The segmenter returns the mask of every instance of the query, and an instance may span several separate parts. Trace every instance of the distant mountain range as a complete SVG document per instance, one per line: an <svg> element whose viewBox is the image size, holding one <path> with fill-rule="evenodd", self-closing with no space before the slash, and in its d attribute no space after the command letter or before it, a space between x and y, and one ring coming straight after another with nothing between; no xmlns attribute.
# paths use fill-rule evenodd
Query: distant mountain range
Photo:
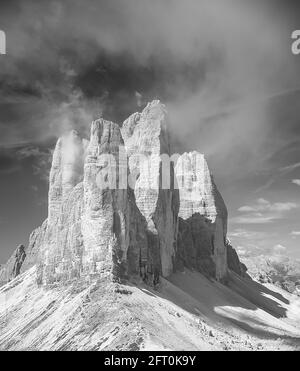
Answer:
<svg viewBox="0 0 300 371"><path fill-rule="evenodd" d="M271 283L276 285L284 289L289 292L300 296L300 260L291 259L285 256L279 255L268 257L270 256L260 256L243 258L243 263L247 266L248 270L247 273L254 279L262 283Z"/></svg>

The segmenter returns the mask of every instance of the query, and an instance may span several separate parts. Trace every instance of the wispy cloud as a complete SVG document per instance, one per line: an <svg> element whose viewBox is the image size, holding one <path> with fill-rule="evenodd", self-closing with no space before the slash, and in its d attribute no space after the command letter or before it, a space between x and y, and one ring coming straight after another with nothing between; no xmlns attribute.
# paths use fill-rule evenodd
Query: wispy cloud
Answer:
<svg viewBox="0 0 300 371"><path fill-rule="evenodd" d="M244 212L257 212L274 211L278 212L283 211L288 211L298 207L299 206L295 203L291 202L286 202L270 203L269 201L262 198L259 198L253 206L248 206L248 205L240 207L237 211Z"/></svg>
<svg viewBox="0 0 300 371"><path fill-rule="evenodd" d="M288 212L299 207L298 203L292 202L280 202L272 203L265 199L259 198L251 205L246 205L239 208L238 210L242 215L231 219L231 223L242 224L264 224L271 223L275 220L281 219L285 218L287 212Z"/></svg>
<svg viewBox="0 0 300 371"><path fill-rule="evenodd" d="M256 230L249 230L242 228L236 228L229 232L228 235L230 239L235 239L237 238L242 239L252 240L257 240L257 239L261 240L271 235L265 232L261 232Z"/></svg>
<svg viewBox="0 0 300 371"><path fill-rule="evenodd" d="M256 213L254 214L237 217L232 218L231 221L232 223L237 224L267 224L273 222L275 218L272 216L267 217L262 215L263 214Z"/></svg>
<svg viewBox="0 0 300 371"><path fill-rule="evenodd" d="M282 31L286 23L282 13L278 18L268 13L268 7L260 2L241 2L236 0L220 1L175 0L150 2L145 0L109 1L86 1L83 9L80 0L49 1L43 6L34 1L20 2L18 16L14 13L2 14L7 20L11 48L9 61L2 66L0 74L12 83L12 87L29 85L34 92L33 104L37 100L37 112L28 119L27 126L32 125L33 118L41 124L35 126L32 134L42 136L59 133L70 126L76 126L73 119L88 125L92 108L86 105L85 96L73 103L73 87L77 88L84 79L88 67L97 65L103 51L109 56L130 55L134 66L152 67L150 61L155 60L154 71L163 66L163 76L170 76L153 87L155 95L168 90L164 97L168 104L175 132L191 146L201 145L201 149L210 155L219 155L226 165L226 171L240 171L256 164L253 158L260 160L265 148L264 143L268 135L269 123L259 103L289 90L281 80L291 75L296 85L296 74L292 66L287 66L286 45L281 43ZM186 71L193 67L194 71L183 78L177 73L172 73L171 66L175 60ZM141 105L140 93L144 97L143 87L136 86L136 74L129 83L137 93L134 98ZM11 139L22 140L22 130L11 130ZM99 74L92 77L102 85L109 77ZM87 95L89 101L96 92L90 87ZM278 71L281 66L286 70L284 75L278 78ZM78 115L79 107L84 107L84 114ZM242 156L231 156L237 149ZM42 76L35 84L35 75ZM66 103L62 108L57 101ZM54 121L62 125L49 125ZM23 93L21 99L29 99ZM68 91L64 90L71 80ZM200 132L199 125L206 127ZM124 85L119 93L123 95Z"/></svg>
<svg viewBox="0 0 300 371"><path fill-rule="evenodd" d="M245 258L261 256L272 257L281 257L285 254L287 253L287 247L281 244L277 244L273 246L269 247L264 246L259 244L250 243L247 243L243 244L237 245L236 249L239 255L242 259Z"/></svg>
<svg viewBox="0 0 300 371"><path fill-rule="evenodd" d="M231 238L251 238L253 236L253 232L249 232L244 229L238 228L228 233L228 237Z"/></svg>
<svg viewBox="0 0 300 371"><path fill-rule="evenodd" d="M237 246L236 249L237 252L240 257L246 257L247 255L247 249L243 246Z"/></svg>
<svg viewBox="0 0 300 371"><path fill-rule="evenodd" d="M278 169L282 172L287 172L285 171L289 172L294 170L300 167L300 162L296 162L298 163L295 163L285 167L283 167L280 169Z"/></svg>
<svg viewBox="0 0 300 371"><path fill-rule="evenodd" d="M245 258L253 256L257 256L263 254L264 252L265 254L267 249L255 244L248 243L241 245L237 245L236 249L240 257Z"/></svg>
<svg viewBox="0 0 300 371"><path fill-rule="evenodd" d="M287 249L286 247L280 244L278 244L274 246L273 249L274 254L279 254L279 255L285 252Z"/></svg>
<svg viewBox="0 0 300 371"><path fill-rule="evenodd" d="M274 173L268 181L263 185L255 190L255 193L259 193L263 191L268 190L278 179L282 178L293 171L300 167L300 162L299 162L283 167L279 168L278 170L274 171ZM299 179L296 179L292 180L292 182L298 185L300 185L296 182L300 181Z"/></svg>
<svg viewBox="0 0 300 371"><path fill-rule="evenodd" d="M293 178L292 183L297 185L300 186L300 179L294 179Z"/></svg>
<svg viewBox="0 0 300 371"><path fill-rule="evenodd" d="M41 180L48 181L49 175L52 159L53 150L49 149L42 149L37 147L31 146L27 146L20 149L16 152L16 157L20 162L25 161L28 159L30 160L33 171L34 174L38 176Z"/></svg>
<svg viewBox="0 0 300 371"><path fill-rule="evenodd" d="M296 237L300 236L300 231L292 231L291 234L292 236Z"/></svg>

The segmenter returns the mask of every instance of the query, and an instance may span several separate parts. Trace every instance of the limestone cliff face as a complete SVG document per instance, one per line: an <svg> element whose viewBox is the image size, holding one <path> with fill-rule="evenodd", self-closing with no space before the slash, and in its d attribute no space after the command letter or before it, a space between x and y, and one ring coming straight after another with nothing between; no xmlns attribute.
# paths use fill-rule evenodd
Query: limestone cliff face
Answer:
<svg viewBox="0 0 300 371"><path fill-rule="evenodd" d="M240 266L238 258L226 243L227 223L227 209L210 172L204 156L196 152L186 153L181 156L172 155L167 124L167 113L164 105L154 100L140 113L135 113L126 120L121 130L117 124L101 119L92 123L89 141L82 139L74 131L59 139L54 152L49 184L48 219L31 234L28 248L11 258L0 272L0 280L6 282L37 263L38 283L45 284L64 283L79 279L90 280L95 277L124 278L134 275L140 276L149 283L159 283L159 275L168 276L175 270L185 267L196 269L210 277L225 281L228 267L236 271Z"/></svg>
<svg viewBox="0 0 300 371"><path fill-rule="evenodd" d="M50 173L49 190L48 215L48 223L49 227L52 225L56 225L60 216L61 207L62 203L66 200L73 189L79 182L83 180L83 169L85 154L85 148L88 143L80 138L77 132L73 131L67 135L59 139L56 145L53 156L52 165Z"/></svg>
<svg viewBox="0 0 300 371"><path fill-rule="evenodd" d="M79 276L81 265L81 248L82 242L80 217L81 219L83 192L82 184L83 178L83 166L85 155L86 141L82 140L76 132L72 131L58 140L53 156L52 166L50 171L49 190L48 215L47 225L42 237L37 242L39 252L36 258L38 265L38 282L51 283L57 281L65 281Z"/></svg>
<svg viewBox="0 0 300 371"><path fill-rule="evenodd" d="M5 265L1 266L0 273L0 286L12 280L19 274L24 272L33 266L37 263L39 253L44 240L45 235L47 228L47 219L40 228L38 228L31 233L28 246L27 248L22 245L18 247L10 258Z"/></svg>
<svg viewBox="0 0 300 371"><path fill-rule="evenodd" d="M23 264L26 257L26 250L25 246L21 245L19 245L12 256L11 257L6 264L2 268L1 266L0 275L0 285L10 281L11 280L19 275L21 271L21 268Z"/></svg>
<svg viewBox="0 0 300 371"><path fill-rule="evenodd" d="M46 219L43 224L32 232L30 236L29 241L28 247L26 250L26 258L21 268L21 273L22 273L29 269L36 264L40 250L41 247L44 242L45 235L47 230L47 225L48 221Z"/></svg>
<svg viewBox="0 0 300 371"><path fill-rule="evenodd" d="M167 129L166 108L158 101L154 101L149 103L142 113L136 113L131 116L125 121L121 130L123 136L128 157L130 174L130 184L134 190L135 197L137 206L146 220L147 226L147 236L150 253L150 259L148 269L161 272L163 276L167 276L173 272L176 251L178 218L179 196L178 190L174 189L174 182L173 163L169 164L171 168L164 173L164 164L162 160L161 155L168 157L171 153L170 149L169 134Z"/></svg>
<svg viewBox="0 0 300 371"><path fill-rule="evenodd" d="M224 202L214 183L206 161L203 155L197 152L184 153L178 160L175 169L180 195L179 224L178 249L177 254L179 267L183 265L195 268L207 275L221 280L226 277L227 269L227 256L225 243L227 230L227 210Z"/></svg>
<svg viewBox="0 0 300 371"><path fill-rule="evenodd" d="M147 257L147 242L145 236L144 222L135 204L133 193L127 187L127 162L122 164L119 160L123 142L118 125L101 119L94 122L91 127L90 143L86 147L74 132L68 137L59 140L53 157L53 163L51 174L49 196L49 215L47 228L44 239L41 245L38 261L38 279L40 283L52 284L58 282L66 282L79 278L90 279L101 276L107 276L118 278L134 273L140 273L140 259L145 249Z"/></svg>
<svg viewBox="0 0 300 371"><path fill-rule="evenodd" d="M227 237L226 241L227 255L228 268L237 274L242 277L245 277L247 272L247 268L239 259L238 255L236 251L233 247L229 239Z"/></svg>
<svg viewBox="0 0 300 371"><path fill-rule="evenodd" d="M90 142L84 167L84 204L82 218L82 231L84 243L83 266L84 272L89 275L94 275L114 272L120 275L124 274L127 269L127 256L129 245L129 237L130 219L133 209L126 184L122 188L122 171L125 171L119 164L119 152L123 142L120 131L119 126L113 123L102 120L98 120L92 124Z"/></svg>

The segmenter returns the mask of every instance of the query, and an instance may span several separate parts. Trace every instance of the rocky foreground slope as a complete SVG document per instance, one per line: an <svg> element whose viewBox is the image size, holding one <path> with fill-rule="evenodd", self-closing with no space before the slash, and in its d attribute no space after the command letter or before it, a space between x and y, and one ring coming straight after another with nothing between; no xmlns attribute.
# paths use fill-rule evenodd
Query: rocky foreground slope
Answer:
<svg viewBox="0 0 300 371"><path fill-rule="evenodd" d="M139 280L120 284L107 279L98 279L88 285L83 285L79 281L70 285L59 285L50 289L36 283L36 266L4 285L0 290L0 350L7 350L186 350L300 350L300 299L272 285L264 286L230 273L228 279L228 286L206 278L198 272L186 270L172 274L168 279L162 278L159 287L155 289Z"/></svg>

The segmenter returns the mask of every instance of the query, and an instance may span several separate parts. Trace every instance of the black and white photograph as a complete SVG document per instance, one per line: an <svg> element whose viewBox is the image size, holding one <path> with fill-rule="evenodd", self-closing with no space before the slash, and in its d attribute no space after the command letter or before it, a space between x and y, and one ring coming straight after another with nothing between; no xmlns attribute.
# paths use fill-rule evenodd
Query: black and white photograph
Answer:
<svg viewBox="0 0 300 371"><path fill-rule="evenodd" d="M292 0L0 0L0 351L99 351L99 366L136 368L148 366L200 367L202 351L300 351L300 1Z"/></svg>

